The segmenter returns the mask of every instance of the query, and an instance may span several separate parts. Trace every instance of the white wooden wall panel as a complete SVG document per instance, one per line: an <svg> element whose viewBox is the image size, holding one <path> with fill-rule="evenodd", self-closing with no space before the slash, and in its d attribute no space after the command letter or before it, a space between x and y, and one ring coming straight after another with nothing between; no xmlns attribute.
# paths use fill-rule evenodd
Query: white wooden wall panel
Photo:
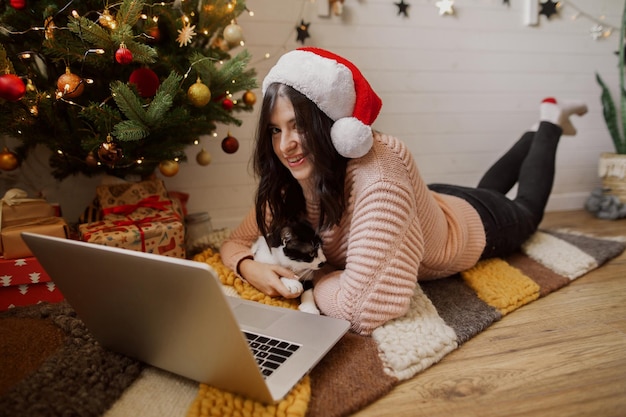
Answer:
<svg viewBox="0 0 626 417"><path fill-rule="evenodd" d="M574 122L580 132L577 136L562 138L557 161L557 175L548 210L581 208L592 189L598 186L597 162L600 152L612 151L612 144L603 121L599 99L600 91L595 79L596 70L616 91L618 32L603 40L593 40L589 31L595 23L583 15L572 19L577 10L566 3L550 21L541 15L537 27L523 26L523 0L511 0L508 8L499 0L455 0L455 16L439 16L434 0L407 0L409 17L399 16L395 0L345 0L343 16L317 17L317 5L308 0L246 0L254 16L242 15L238 22L244 29L247 46L260 81L281 54L297 47L295 26L302 19L311 23L305 45L326 48L348 57L360 68L383 100L383 108L374 128L399 137L407 143L427 181L475 185L486 167L506 149L528 127L537 120L539 103L546 96L585 100L590 106L589 114ZM177 176L166 180L168 188L190 192L190 211L210 211L215 227L235 226L246 213L254 196L255 181L249 164L257 116L256 112L244 116L244 125L229 130L242 143L239 152L228 156L220 150L220 142L229 129L223 127L216 138L202 138L202 144L213 156L213 163L207 167L198 166L193 162L199 147L191 147L188 152L191 163L184 165ZM623 0L575 0L570 3L594 17L605 16L608 24L618 26ZM256 90L258 104L261 99L261 90Z"/></svg>

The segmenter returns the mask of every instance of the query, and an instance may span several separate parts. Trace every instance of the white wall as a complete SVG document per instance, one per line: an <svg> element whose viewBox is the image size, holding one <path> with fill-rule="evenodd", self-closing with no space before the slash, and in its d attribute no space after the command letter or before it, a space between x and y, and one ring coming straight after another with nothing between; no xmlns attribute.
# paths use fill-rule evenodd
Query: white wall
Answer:
<svg viewBox="0 0 626 417"><path fill-rule="evenodd" d="M606 39L594 41L589 33L595 22L584 15L572 20L577 8L592 17L606 16L607 25L618 27L624 0L578 0L562 2L560 14L549 21L542 15L537 26L530 27L523 24L523 11L528 0L510 0L510 7L499 0L455 0L456 16L440 16L434 0L407 0L409 17L399 16L395 0L345 0L343 17L317 17L318 4L307 0L246 0L254 16L242 15L238 21L244 31L247 49L251 52L260 81L281 54L297 47L295 27L301 19L311 23L305 45L323 47L345 56L359 67L383 100L382 112L373 127L403 139L414 153L421 171L428 182L445 182L474 185L486 167L516 139L522 131L537 120L539 103L546 95L562 99L583 99L589 104L590 111L585 117L574 121L579 131L577 136L563 138L558 156L557 177L548 210L581 208L590 191L600 184L597 174L598 154L614 150L602 117L598 86L594 74L597 70L617 92L617 55L619 29ZM217 138L203 137L201 145L213 155L213 161L207 168L194 163L201 146L188 148L189 163L183 165L177 176L165 180L169 189L190 192L189 211L210 211L214 227L235 226L247 211L253 199L255 184L249 165L257 111L242 116L244 122L241 127L219 128ZM240 142L240 150L231 156L222 152L220 142L229 130ZM94 188L86 181L82 195L92 197Z"/></svg>

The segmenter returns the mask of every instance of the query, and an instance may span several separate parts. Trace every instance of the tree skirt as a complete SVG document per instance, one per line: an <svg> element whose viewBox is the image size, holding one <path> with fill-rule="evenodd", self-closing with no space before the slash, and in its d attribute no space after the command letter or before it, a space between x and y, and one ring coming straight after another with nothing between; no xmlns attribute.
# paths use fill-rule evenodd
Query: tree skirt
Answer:
<svg viewBox="0 0 626 417"><path fill-rule="evenodd" d="M626 248L623 242L586 236L570 232L538 231L524 246L522 252L508 258L483 261L471 270L443 279L419 283L407 314L375 330L370 338L348 333L340 341L307 377L302 380L282 402L268 406L142 364L134 360L103 349L97 344L66 302L16 308L0 314L0 416L26 415L31 416L175 416L191 417L212 415L233 416L241 415L330 417L350 415L383 396L400 382L416 376L492 324L522 306L559 289L621 253ZM227 294L287 308L297 308L297 301L271 298L263 295L237 277L221 263L220 256L209 249L193 258L211 265L216 269Z"/></svg>

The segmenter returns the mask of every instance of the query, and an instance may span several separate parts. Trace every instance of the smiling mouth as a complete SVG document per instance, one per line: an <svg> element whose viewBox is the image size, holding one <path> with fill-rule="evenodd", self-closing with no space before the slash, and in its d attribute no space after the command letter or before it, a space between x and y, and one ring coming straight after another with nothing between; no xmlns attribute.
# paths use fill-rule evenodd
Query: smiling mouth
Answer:
<svg viewBox="0 0 626 417"><path fill-rule="evenodd" d="M298 155L298 156L287 158L286 159L289 165L293 167L293 166L297 166L301 164L305 159L305 156L303 155Z"/></svg>

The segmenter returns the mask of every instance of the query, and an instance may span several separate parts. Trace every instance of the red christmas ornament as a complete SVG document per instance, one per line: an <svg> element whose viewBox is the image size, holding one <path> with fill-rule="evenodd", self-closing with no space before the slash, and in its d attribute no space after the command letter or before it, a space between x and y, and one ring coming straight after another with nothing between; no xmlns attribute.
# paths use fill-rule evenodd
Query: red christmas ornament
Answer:
<svg viewBox="0 0 626 417"><path fill-rule="evenodd" d="M0 76L0 98L13 102L18 101L23 97L26 91L26 87L24 83L21 78L13 74L4 74Z"/></svg>
<svg viewBox="0 0 626 417"><path fill-rule="evenodd" d="M234 102L230 99L229 98L225 98L222 102L222 107L227 111L231 111L234 106Z"/></svg>
<svg viewBox="0 0 626 417"><path fill-rule="evenodd" d="M26 0L10 0L9 3L12 7L18 10L24 9L26 6Z"/></svg>
<svg viewBox="0 0 626 417"><path fill-rule="evenodd" d="M239 143L237 139L229 134L228 135L228 136L223 139L221 145L222 148L224 152L228 154L232 154L236 152L237 151L239 147Z"/></svg>
<svg viewBox="0 0 626 417"><path fill-rule="evenodd" d="M129 78L129 82L136 85L138 92L141 97L146 98L153 97L156 93L159 87L160 83L159 79L155 72L148 68L138 68L131 73Z"/></svg>
<svg viewBox="0 0 626 417"><path fill-rule="evenodd" d="M133 55L131 51L126 47L124 43L121 43L120 47L116 52L115 54L115 58L118 63L122 65L127 65L131 63L133 59Z"/></svg>

